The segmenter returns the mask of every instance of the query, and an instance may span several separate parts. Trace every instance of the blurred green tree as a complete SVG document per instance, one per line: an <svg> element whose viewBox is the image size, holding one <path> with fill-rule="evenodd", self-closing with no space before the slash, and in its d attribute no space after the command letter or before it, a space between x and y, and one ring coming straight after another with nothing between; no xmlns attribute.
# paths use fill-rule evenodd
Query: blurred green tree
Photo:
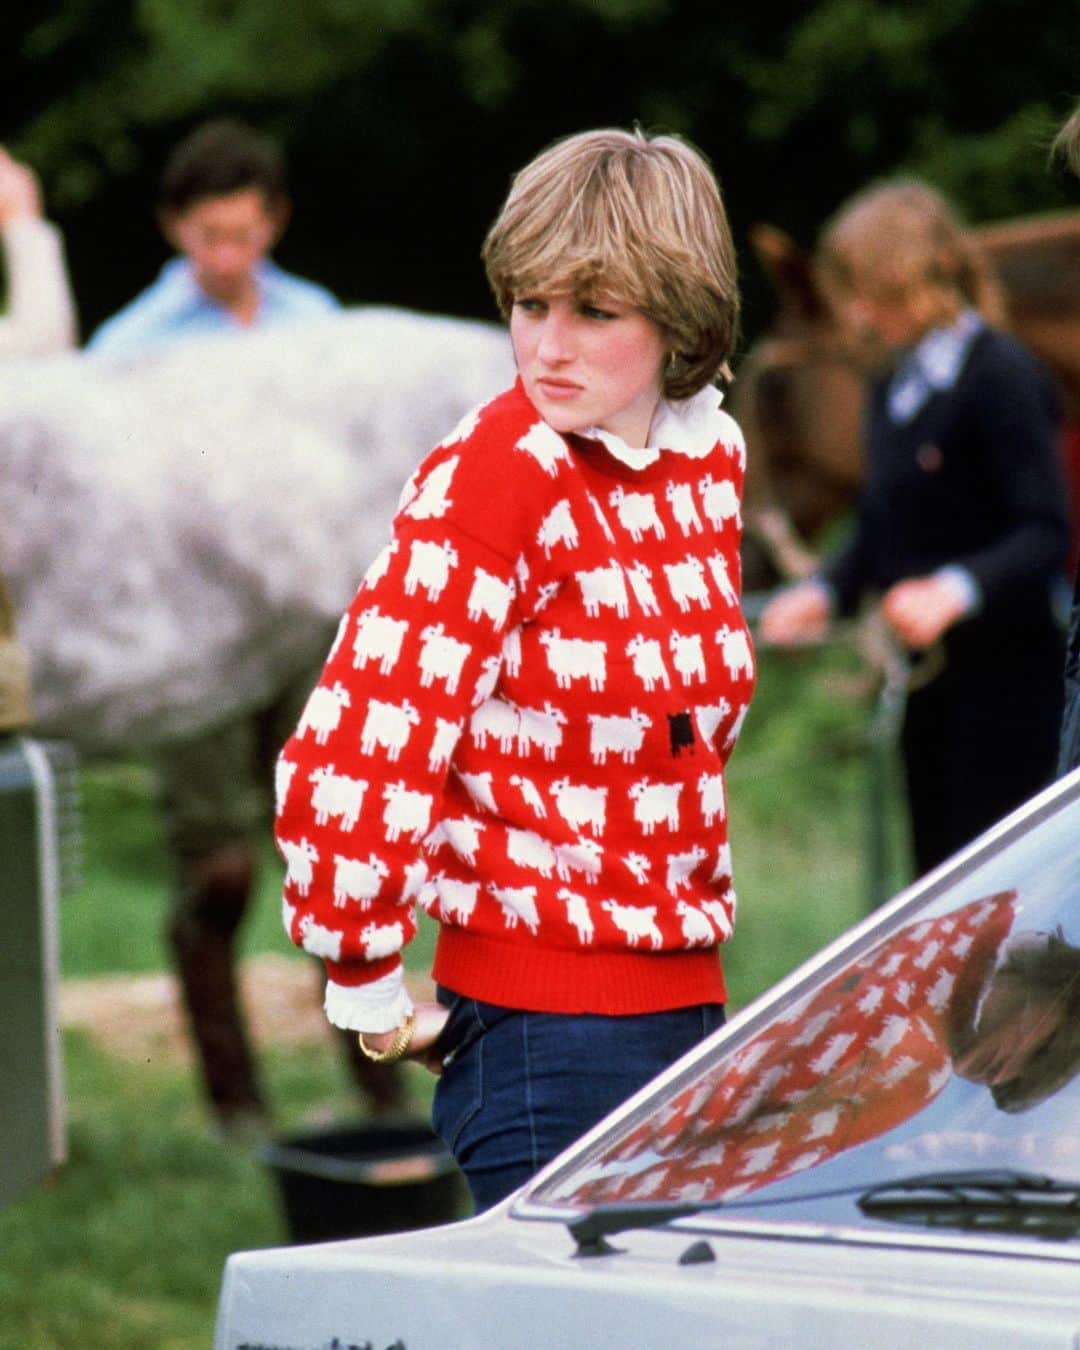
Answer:
<svg viewBox="0 0 1080 1350"><path fill-rule="evenodd" d="M151 212L156 178L167 148L195 122L217 112L242 116L280 137L290 154L297 213L280 253L285 263L325 281L349 301L385 301L471 314L491 314L477 257L480 240L514 169L553 137L590 125L641 123L687 133L711 155L727 191L737 232L759 218L772 220L808 243L824 215L866 178L898 170L926 174L978 220L1053 208L1070 200L1068 180L1046 171L1046 147L1076 92L1080 37L1075 0L769 0L731 10L680 0L307 0L300 6L257 0L27 0L0 21L0 39L13 75L0 91L0 135L42 172L53 211L65 227L86 327L144 285L164 255ZM751 273L748 327L761 309Z"/></svg>

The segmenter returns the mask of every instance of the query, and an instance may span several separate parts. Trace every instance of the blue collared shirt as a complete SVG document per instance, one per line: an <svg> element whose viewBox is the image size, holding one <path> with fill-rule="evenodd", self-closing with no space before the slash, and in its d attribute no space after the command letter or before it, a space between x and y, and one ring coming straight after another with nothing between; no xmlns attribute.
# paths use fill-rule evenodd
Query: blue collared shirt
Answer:
<svg viewBox="0 0 1080 1350"><path fill-rule="evenodd" d="M155 282L99 327L87 345L89 350L111 354L134 354L175 341L247 330L227 308L207 296L196 280L189 260L178 256L165 265ZM267 259L255 269L260 298L254 326L260 328L324 315L340 308L339 302L327 289L288 273Z"/></svg>

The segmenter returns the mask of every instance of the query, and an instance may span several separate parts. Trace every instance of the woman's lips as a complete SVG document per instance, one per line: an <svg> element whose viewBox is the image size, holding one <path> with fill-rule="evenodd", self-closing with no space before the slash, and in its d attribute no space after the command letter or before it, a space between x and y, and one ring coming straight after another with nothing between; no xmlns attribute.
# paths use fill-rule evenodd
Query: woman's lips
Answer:
<svg viewBox="0 0 1080 1350"><path fill-rule="evenodd" d="M581 393L583 388L582 386L573 382L540 377L535 382L537 388L546 398L558 401L572 398Z"/></svg>

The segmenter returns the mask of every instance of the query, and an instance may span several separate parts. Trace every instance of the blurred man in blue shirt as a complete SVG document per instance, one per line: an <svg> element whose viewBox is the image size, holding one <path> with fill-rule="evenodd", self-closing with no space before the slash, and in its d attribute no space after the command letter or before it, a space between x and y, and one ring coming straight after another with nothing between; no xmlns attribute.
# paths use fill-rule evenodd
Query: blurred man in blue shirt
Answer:
<svg viewBox="0 0 1080 1350"><path fill-rule="evenodd" d="M253 894L259 851L257 834L268 818L273 759L294 724L318 673L317 668L284 683L268 703L157 749L154 759L174 875L168 933L207 1098L218 1126L227 1134L245 1136L267 1129L270 1115L249 1036L236 974L237 938ZM162 178L157 214L163 234L178 253L150 287L100 327L88 345L96 353L129 357L179 342L291 323L337 312L339 304L327 290L281 270L268 257L283 232L290 211L283 158L275 143L237 122L216 120L197 128L171 155ZM404 1081L394 1067L370 1064L360 1053L354 1036L341 1037L356 1081L375 1110L401 1107Z"/></svg>
<svg viewBox="0 0 1080 1350"><path fill-rule="evenodd" d="M199 127L173 152L162 177L157 215L163 234L180 255L166 264L156 281L99 328L88 345L91 350L108 353L135 354L171 341L268 326L324 314L338 309L338 301L324 288L285 272L268 258L286 226L290 211L283 158L276 144L239 123L219 119Z"/></svg>

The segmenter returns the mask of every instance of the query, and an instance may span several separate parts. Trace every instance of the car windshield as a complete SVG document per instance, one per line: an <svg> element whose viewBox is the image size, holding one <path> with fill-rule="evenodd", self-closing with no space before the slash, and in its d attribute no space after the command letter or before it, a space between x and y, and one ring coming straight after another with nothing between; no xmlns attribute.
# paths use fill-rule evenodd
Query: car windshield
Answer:
<svg viewBox="0 0 1080 1350"><path fill-rule="evenodd" d="M941 872L916 886L764 998L552 1168L527 1191L518 1211L538 1217L624 1204L715 1204L762 1218L793 1214L850 1221L857 1195L892 1181L962 1170L1080 1179L1080 775L1040 797ZM839 1195L847 1196L846 1209L827 1204Z"/></svg>

